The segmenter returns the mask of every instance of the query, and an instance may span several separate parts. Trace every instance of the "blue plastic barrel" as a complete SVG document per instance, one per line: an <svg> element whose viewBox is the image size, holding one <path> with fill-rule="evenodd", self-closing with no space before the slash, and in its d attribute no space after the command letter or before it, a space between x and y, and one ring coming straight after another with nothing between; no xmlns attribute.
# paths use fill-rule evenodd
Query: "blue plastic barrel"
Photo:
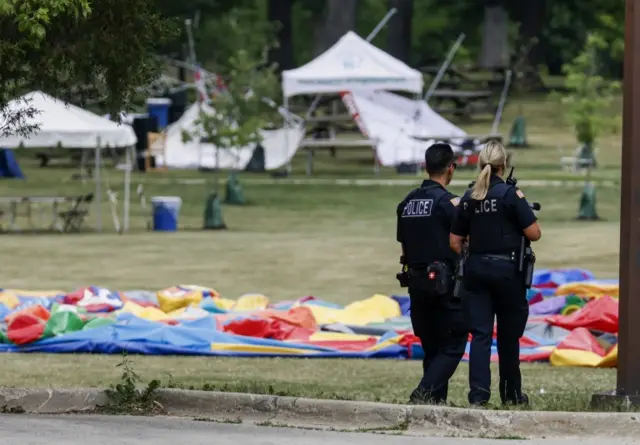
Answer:
<svg viewBox="0 0 640 445"><path fill-rule="evenodd" d="M169 110L172 103L172 100L168 98L148 98L147 101L147 106L148 114L157 118L158 125L159 131L167 127L169 120Z"/></svg>
<svg viewBox="0 0 640 445"><path fill-rule="evenodd" d="M177 231L180 209L182 201L180 197L170 196L158 196L150 198L151 200L153 211L153 231Z"/></svg>

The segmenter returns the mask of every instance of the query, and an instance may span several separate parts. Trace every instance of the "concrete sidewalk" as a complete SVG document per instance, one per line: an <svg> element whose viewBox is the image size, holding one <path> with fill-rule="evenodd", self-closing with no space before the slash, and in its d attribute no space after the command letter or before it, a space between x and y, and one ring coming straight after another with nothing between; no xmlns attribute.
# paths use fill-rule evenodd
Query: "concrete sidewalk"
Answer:
<svg viewBox="0 0 640 445"><path fill-rule="evenodd" d="M59 445L89 443L93 445L167 445L183 444L188 445L397 445L483 445L504 444L505 440L428 437L394 434L351 433L275 427L267 425L229 424L207 421L162 417L151 418L126 416L22 416L0 415L0 444ZM523 441L512 437L504 437L508 444L537 445L618 445L640 443L640 440L607 438L569 439L536 439Z"/></svg>

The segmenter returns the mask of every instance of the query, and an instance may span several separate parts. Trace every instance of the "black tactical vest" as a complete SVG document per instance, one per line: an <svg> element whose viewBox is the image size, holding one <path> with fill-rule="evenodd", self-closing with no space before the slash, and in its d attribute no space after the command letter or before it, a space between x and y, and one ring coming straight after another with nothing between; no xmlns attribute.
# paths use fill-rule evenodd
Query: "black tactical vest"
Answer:
<svg viewBox="0 0 640 445"><path fill-rule="evenodd" d="M455 257L449 246L449 238L450 224L445 224L446 218L442 209L437 211L442 199L446 199L449 194L441 185L430 185L414 190L404 200L404 207L399 216L399 229L402 234L405 262L410 267L426 266L436 261L447 262L453 265L455 261Z"/></svg>
<svg viewBox="0 0 640 445"><path fill-rule="evenodd" d="M522 232L515 223L515 214L506 206L505 197L512 187L503 182L494 182L490 187L484 200L471 199L467 204L471 207L467 210L470 220L469 243L469 252L479 254L508 254L519 249ZM468 191L469 196L472 191Z"/></svg>

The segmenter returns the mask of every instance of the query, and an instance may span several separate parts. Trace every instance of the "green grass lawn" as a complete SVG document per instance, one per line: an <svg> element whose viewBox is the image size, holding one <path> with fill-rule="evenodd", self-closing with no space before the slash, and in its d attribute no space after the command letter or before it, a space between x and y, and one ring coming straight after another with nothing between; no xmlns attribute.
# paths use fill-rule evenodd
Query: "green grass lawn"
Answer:
<svg viewBox="0 0 640 445"><path fill-rule="evenodd" d="M134 175L130 233L114 234L106 195L101 203L104 233L58 234L3 234L1 239L7 259L0 270L0 287L11 288L71 290L83 285L98 285L116 289L160 289L178 284L198 284L214 288L230 299L248 292L261 292L274 301L311 295L343 305L375 294L405 294L395 279L400 251L395 238L395 206L413 186L373 186L257 184L254 179L266 179L266 175L241 174L249 204L245 206L224 206L224 215L229 231L202 231L204 202L215 181L213 173L171 172ZM136 368L145 379L160 378L167 383L171 373L173 383L197 387L208 385L224 390L271 392L304 396L404 402L420 376L420 363L382 360L332 360L135 357ZM542 202L543 208L539 215L544 237L536 246L538 268L577 266L590 269L601 278L615 278L618 272L619 220L619 188L612 186L598 188L598 210L605 220L593 223L575 221L581 191L579 187L522 187L529 200ZM102 386L117 380L119 357L19 354L0 355L0 386ZM583 177L560 170L558 144L570 150L575 146L570 128L559 118L557 108L539 98L522 99L507 108L501 131L505 132L521 104L528 121L529 140L534 147L516 151L517 176L521 179L557 179L582 181ZM525 366L525 387L533 397L535 407L542 409L584 409L592 391L613 389L615 374L612 370L556 369L545 365ZM0 196L79 195L93 190L94 184L70 179L75 170L57 167L38 168L31 156L20 155L27 181L0 181ZM142 208L134 192L138 184L143 184L146 196L175 195L183 199L178 233L156 233L145 230L151 212ZM373 178L370 153L339 151L336 159L322 152L316 156L315 178ZM619 174L619 136L605 136L600 146L600 168L592 174L595 179L616 181ZM461 365L451 387L452 402L461 405L466 399L466 365ZM119 194L118 213L122 214L123 172L105 169L105 184ZM294 159L295 178L304 175L304 155ZM96 214L93 208L86 223L94 228ZM474 172L459 172L457 178L471 179ZM398 175L386 169L379 175L387 179ZM482 124L475 124L466 130L476 133ZM420 177L402 176L419 184ZM462 194L460 185L452 190Z"/></svg>
<svg viewBox="0 0 640 445"><path fill-rule="evenodd" d="M214 357L162 357L136 356L130 358L133 368L145 382L158 378L164 386L177 388L256 393L328 399L374 401L392 403L405 403L421 377L421 362L415 361L383 360L287 359L278 358L270 359ZM117 355L0 354L1 385L8 387L104 387L119 381L122 369L115 366L123 360ZM591 396L596 392L611 390L615 387L615 372L608 369L553 368L545 364L523 365L523 384L531 399L533 410L580 411L588 410ZM462 363L450 383L449 402L456 406L467 406L467 380L468 366ZM497 390L497 366L493 366L493 404L500 405Z"/></svg>

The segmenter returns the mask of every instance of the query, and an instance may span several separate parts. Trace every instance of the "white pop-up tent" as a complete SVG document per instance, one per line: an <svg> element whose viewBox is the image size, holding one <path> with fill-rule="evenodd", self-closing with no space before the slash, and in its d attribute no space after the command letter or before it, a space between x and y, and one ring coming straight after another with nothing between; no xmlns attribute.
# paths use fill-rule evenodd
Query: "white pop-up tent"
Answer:
<svg viewBox="0 0 640 445"><path fill-rule="evenodd" d="M197 121L200 113L212 114L216 112L210 105L194 103L180 118L166 129L166 139L164 143L164 155L156 156L156 163L171 168L188 169L203 168L216 169L214 168L243 170L250 161L256 147L252 146L223 149L219 149L214 145L202 140L204 136L191 138L188 142L183 141L183 131L195 136L202 130L198 128ZM272 170L279 168L289 162L295 153L304 135L304 130L300 123L289 128L262 131L262 145L265 155L265 169ZM163 142L159 141L151 148L158 148Z"/></svg>
<svg viewBox="0 0 640 445"><path fill-rule="evenodd" d="M33 92L9 103L7 110L10 114L28 106L40 111L26 124L39 124L39 131L25 137L14 135L0 138L0 146L7 148L14 148L21 145L26 148L41 148L54 147L60 144L63 148L84 149L94 149L98 140L101 146L120 147L127 147L135 145L137 141L133 128L127 125L120 125L91 112L71 104L67 104L42 92Z"/></svg>
<svg viewBox="0 0 640 445"><path fill-rule="evenodd" d="M350 30L330 48L313 60L298 68L282 72L282 87L285 99L296 95L309 94L337 93L357 89L403 91L418 94L422 92L423 86L423 78L421 73L383 51Z"/></svg>
<svg viewBox="0 0 640 445"><path fill-rule="evenodd" d="M347 102L352 91L372 92L379 91L400 91L412 93L416 99L420 96L423 88L423 77L421 73L385 52L350 30L324 53L302 67L284 72L282 84L285 108L291 96L306 94L341 94L347 108L353 113L353 104ZM379 163L383 165L396 165L396 161L410 162L413 156L408 157L403 154L394 155L392 160L388 155L379 153L380 149L385 153L390 153L390 147L403 146L403 151L407 152L406 145L423 145L420 141L395 135L391 135L391 131L375 132L365 131L362 123L358 122L359 127L368 138L366 141L350 141L354 143L365 142L373 148L376 160L375 171ZM319 141L313 141L316 147ZM412 154L417 150L411 149Z"/></svg>
<svg viewBox="0 0 640 445"><path fill-rule="evenodd" d="M98 115L71 104L67 104L42 92L36 91L14 100L9 103L7 109L9 116L27 107L32 107L40 112L25 121L26 125L38 125L39 129L27 136L11 135L0 137L0 147L14 149L20 146L27 148L52 148L60 145L65 148L96 150L96 169L95 174L98 227L100 231L102 225L100 210L100 155L103 147L122 147L133 148L138 140L132 127L113 122ZM123 230L128 228L130 188L131 157L128 149L125 170L125 204ZM4 123L10 118L6 116L0 116L0 121Z"/></svg>

